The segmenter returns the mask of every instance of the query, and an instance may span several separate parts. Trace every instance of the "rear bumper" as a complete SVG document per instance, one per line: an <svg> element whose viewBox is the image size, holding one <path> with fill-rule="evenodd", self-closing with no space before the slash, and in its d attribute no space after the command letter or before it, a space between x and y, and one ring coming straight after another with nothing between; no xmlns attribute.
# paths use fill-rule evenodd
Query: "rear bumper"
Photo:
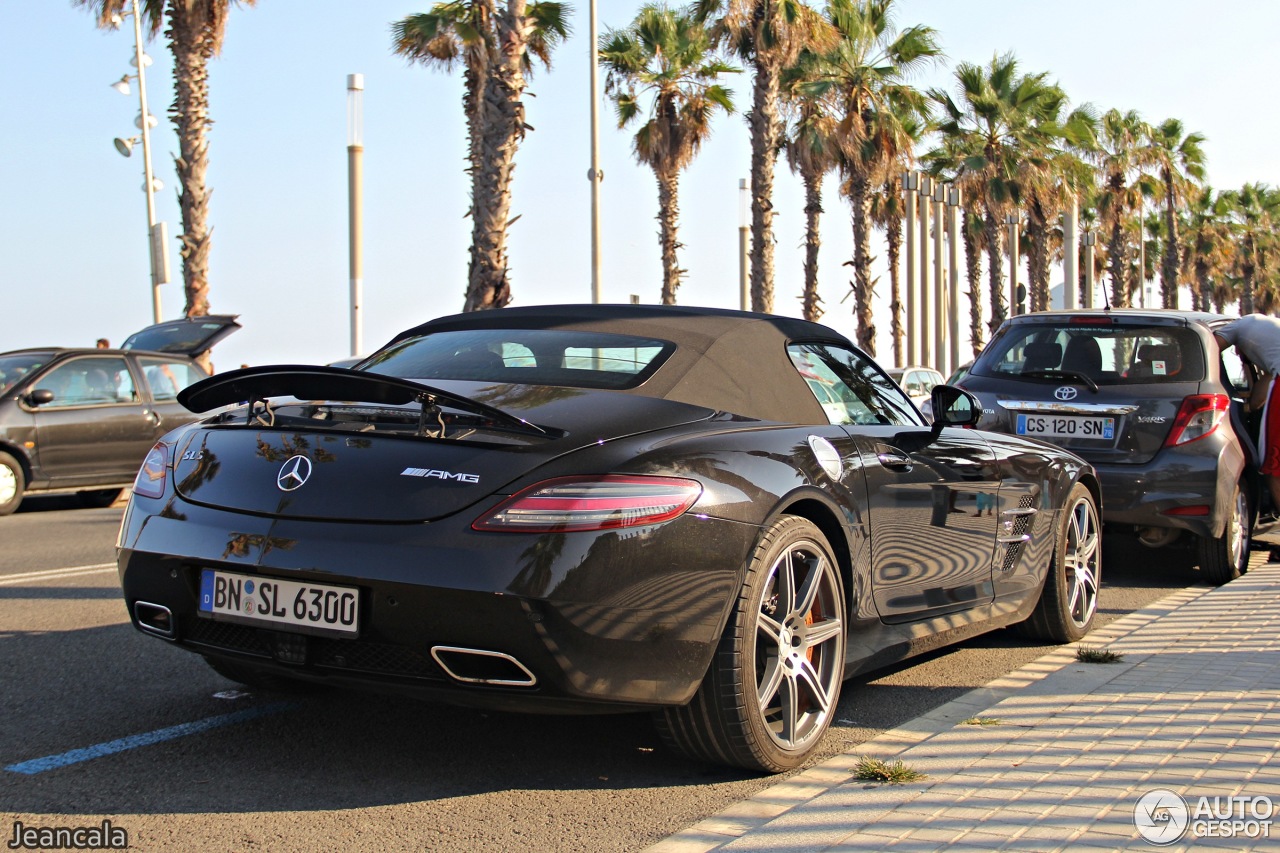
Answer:
<svg viewBox="0 0 1280 853"><path fill-rule="evenodd" d="M1233 486L1240 480L1246 468L1245 455L1234 436L1214 434L1181 447L1163 449L1146 464L1138 465L1095 464L1103 491L1103 519L1106 524L1181 529L1202 537L1220 537L1230 515ZM1207 508L1204 514L1169 514L1176 510L1190 511L1198 507Z"/></svg>
<svg viewBox="0 0 1280 853"><path fill-rule="evenodd" d="M119 571L128 610L138 630L138 600L170 610L175 644L192 652L230 659L303 680L410 693L461 704L535 711L559 711L676 705L689 701L704 675L741 582L741 570L760 531L755 526L689 514L664 525L630 530L551 535L476 533L461 521L403 525L381 525L278 521L174 501L172 506L138 506L148 500L134 497L120 534ZM275 627L227 623L197 613L200 571L205 568L359 588L361 633L354 639L302 635ZM438 647L452 647L501 656L474 662L481 669L505 675L527 670L531 684L486 684L467 679L475 672L442 666Z"/></svg>

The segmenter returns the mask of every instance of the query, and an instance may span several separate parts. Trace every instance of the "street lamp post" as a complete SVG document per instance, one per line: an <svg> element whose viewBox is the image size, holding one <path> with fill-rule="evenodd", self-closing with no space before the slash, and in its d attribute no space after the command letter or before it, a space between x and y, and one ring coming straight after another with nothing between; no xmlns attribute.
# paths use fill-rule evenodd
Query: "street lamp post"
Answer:
<svg viewBox="0 0 1280 853"><path fill-rule="evenodd" d="M919 207L920 231L919 239L920 259L919 317L921 328L919 339L919 365L932 366L933 359L931 338L932 328L932 315L930 303L930 269L931 265L930 222L932 187L932 180L929 175L920 174Z"/></svg>
<svg viewBox="0 0 1280 853"><path fill-rule="evenodd" d="M350 294L350 355L354 357L362 354L363 227L362 214L363 152L362 121L363 73L347 74L347 129L349 180L349 272Z"/></svg>
<svg viewBox="0 0 1280 853"><path fill-rule="evenodd" d="M131 156L133 144L140 139L143 151L144 181L147 215L147 240L152 294L153 322L160 323L162 313L159 286L169 281L166 230L164 224L156 222L155 194L158 182L154 176L152 165L150 131L155 118L148 111L144 70L151 59L144 52L138 0L131 0L131 9L122 14L133 17L135 44L134 64L138 70L136 75L127 74L111 86L124 95L130 94L129 79L137 79L140 111L137 123L141 136L127 139L117 138L114 142L116 149L125 157ZM121 16L112 16L112 24L117 27L123 22Z"/></svg>
<svg viewBox="0 0 1280 853"><path fill-rule="evenodd" d="M1006 223L1008 227L1008 256L1010 271L1010 300L1011 306L1010 315L1024 314L1025 306L1022 299L1018 265L1019 245L1019 228L1020 222L1017 214L1009 214L1006 218Z"/></svg>
<svg viewBox="0 0 1280 853"><path fill-rule="evenodd" d="M935 367L945 375L950 373L946 353L946 328L948 324L948 315L946 297L946 283L943 270L944 227L944 216L946 193L946 185L940 181L935 181L933 190L934 252L934 297L933 301L935 322L934 339Z"/></svg>
<svg viewBox="0 0 1280 853"><path fill-rule="evenodd" d="M1097 234L1091 230L1086 230L1082 236L1082 242L1084 247L1083 256L1084 274L1085 278L1084 285L1083 302L1084 308L1089 309L1093 307L1094 297L1094 248L1096 244Z"/></svg>
<svg viewBox="0 0 1280 853"><path fill-rule="evenodd" d="M905 313L905 325L906 347L903 364L897 366L902 367L917 363L918 344L917 299L918 287L916 273L916 200L919 184L919 174L913 171L903 172L901 180L904 200L905 244L905 294L906 298Z"/></svg>
<svg viewBox="0 0 1280 853"><path fill-rule="evenodd" d="M1075 310L1079 305L1077 293L1079 279L1078 274L1078 204L1075 192L1071 191L1062 217L1063 225L1063 272L1064 276L1063 293L1063 308L1068 311Z"/></svg>
<svg viewBox="0 0 1280 853"><path fill-rule="evenodd" d="M747 311L750 307L750 255L751 195L747 179L739 179L739 224L738 235L740 310Z"/></svg>
<svg viewBox="0 0 1280 853"><path fill-rule="evenodd" d="M592 302L599 304L602 299L602 269L601 246L600 187L603 177L599 161L599 122L598 115L599 101L597 25L597 0L589 0L589 57L590 65L589 76L590 98L590 153L591 163L588 175L591 185L591 257L592 279Z"/></svg>
<svg viewBox="0 0 1280 853"><path fill-rule="evenodd" d="M946 201L947 205L947 228L949 259L948 328L949 334L949 352L950 370L953 371L960 365L959 346L959 244L958 223L962 198L961 188L947 183Z"/></svg>

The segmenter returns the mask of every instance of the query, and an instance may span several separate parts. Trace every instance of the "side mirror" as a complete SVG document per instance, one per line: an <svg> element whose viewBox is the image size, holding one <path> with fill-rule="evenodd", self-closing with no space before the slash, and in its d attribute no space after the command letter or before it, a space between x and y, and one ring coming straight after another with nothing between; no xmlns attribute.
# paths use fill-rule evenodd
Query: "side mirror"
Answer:
<svg viewBox="0 0 1280 853"><path fill-rule="evenodd" d="M25 396L25 400L29 405L34 406L44 405L53 402L55 398L54 393L47 389L34 389Z"/></svg>
<svg viewBox="0 0 1280 853"><path fill-rule="evenodd" d="M935 426L973 426L977 424L982 414L981 403L970 393L957 387L946 385L937 385L931 392L932 414Z"/></svg>

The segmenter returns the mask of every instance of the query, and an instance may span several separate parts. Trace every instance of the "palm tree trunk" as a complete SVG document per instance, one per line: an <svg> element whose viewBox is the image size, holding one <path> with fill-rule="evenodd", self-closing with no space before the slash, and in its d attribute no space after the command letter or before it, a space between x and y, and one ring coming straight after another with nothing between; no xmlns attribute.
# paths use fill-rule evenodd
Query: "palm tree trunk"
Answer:
<svg viewBox="0 0 1280 853"><path fill-rule="evenodd" d="M1209 280L1209 268L1207 263L1197 258L1194 265L1197 287L1194 296L1194 306L1196 310L1209 311L1210 307L1211 286Z"/></svg>
<svg viewBox="0 0 1280 853"><path fill-rule="evenodd" d="M472 259L464 311L499 308L508 304L511 298L506 243L511 204L511 186L515 164L515 153L525 133L523 94L525 84L522 65L530 22L525 14L525 0L508 0L506 8L494 15L495 42L488 46L490 72L486 80L480 112L483 122L479 157L483 166L474 178Z"/></svg>
<svg viewBox="0 0 1280 853"><path fill-rule="evenodd" d="M1179 266L1178 260L1179 246L1176 206L1172 177L1166 173L1165 213L1166 241L1161 273L1162 306L1167 309L1177 309L1179 296L1177 275Z"/></svg>
<svg viewBox="0 0 1280 853"><path fill-rule="evenodd" d="M890 283L890 327L894 364L903 365L903 357L904 331L902 325L902 311L900 285L900 262L903 224L901 215L902 207L901 203L889 203L890 213L885 224ZM885 182L883 191L887 199L900 199L901 193L898 182L894 178Z"/></svg>
<svg viewBox="0 0 1280 853"><path fill-rule="evenodd" d="M680 284L682 271L679 267L677 251L680 246L677 235L679 211L678 190L678 173L672 172L668 174L655 169L659 192L659 209L657 218L660 226L659 234L663 271L663 281L661 297L661 304L672 305L676 304L676 292Z"/></svg>
<svg viewBox="0 0 1280 853"><path fill-rule="evenodd" d="M873 321L872 290L870 271L870 225L868 192L869 182L866 174L852 174L849 180L849 194L852 211L852 227L854 247L854 309L856 321L858 345L871 356L875 356L875 329Z"/></svg>
<svg viewBox="0 0 1280 853"><path fill-rule="evenodd" d="M821 244L820 221L823 213L822 200L822 171L804 168L802 177L805 188L806 204L804 209L806 217L806 232L804 270L803 318L816 323L822 315L821 299L818 292L818 263Z"/></svg>
<svg viewBox="0 0 1280 853"><path fill-rule="evenodd" d="M184 314L190 318L209 314L209 263L211 243L211 229L208 222L211 191L207 186L208 150L207 132L210 126L207 63L217 49L217 34L210 29L207 18L196 5L171 0L168 11L169 27L167 33L174 58L174 79L175 99L169 111L176 127L180 154L175 158L183 232L180 236L185 298Z"/></svg>
<svg viewBox="0 0 1280 853"><path fill-rule="evenodd" d="M1001 228L994 211L989 204L985 206L984 229L986 237L988 260L989 295L991 306L991 318L988 324L989 330L993 334L1006 319L1007 313L1004 291Z"/></svg>
<svg viewBox="0 0 1280 853"><path fill-rule="evenodd" d="M748 117L752 148L751 166L752 198L751 298L753 311L768 313L773 312L774 290L774 257L772 188L781 127L778 117L779 72L772 62L756 60L753 89L753 108Z"/></svg>
<svg viewBox="0 0 1280 853"><path fill-rule="evenodd" d="M976 214L964 208L961 212L965 226L962 230L967 278L970 288L968 292L970 307L970 333L974 358L981 352L984 344L984 335L982 325L981 274L981 250L973 232L972 220Z"/></svg>
<svg viewBox="0 0 1280 853"><path fill-rule="evenodd" d="M1047 310L1050 301L1049 284L1048 228L1043 206L1038 199L1033 199L1027 206L1026 238L1029 246L1030 310L1035 311Z"/></svg>
<svg viewBox="0 0 1280 853"><path fill-rule="evenodd" d="M1127 247L1124 239L1121 218L1117 216L1112 227L1112 232L1108 247L1108 266L1112 284L1112 296L1111 303L1112 307L1129 307L1129 293L1126 273Z"/></svg>

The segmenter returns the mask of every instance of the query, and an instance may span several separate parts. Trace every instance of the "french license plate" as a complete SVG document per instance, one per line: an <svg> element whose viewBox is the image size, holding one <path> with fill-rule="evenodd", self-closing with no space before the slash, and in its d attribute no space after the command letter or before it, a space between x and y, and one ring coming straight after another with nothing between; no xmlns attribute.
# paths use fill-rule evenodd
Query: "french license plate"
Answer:
<svg viewBox="0 0 1280 853"><path fill-rule="evenodd" d="M198 609L201 614L217 619L247 624L287 626L299 632L352 637L358 635L359 589L275 578L257 577L209 569L201 572L201 585Z"/></svg>
<svg viewBox="0 0 1280 853"><path fill-rule="evenodd" d="M1020 435L1051 438L1072 438L1106 440L1114 440L1115 419L1111 417L1096 417L1061 415L1038 415L1018 414L1016 425L1016 433Z"/></svg>

